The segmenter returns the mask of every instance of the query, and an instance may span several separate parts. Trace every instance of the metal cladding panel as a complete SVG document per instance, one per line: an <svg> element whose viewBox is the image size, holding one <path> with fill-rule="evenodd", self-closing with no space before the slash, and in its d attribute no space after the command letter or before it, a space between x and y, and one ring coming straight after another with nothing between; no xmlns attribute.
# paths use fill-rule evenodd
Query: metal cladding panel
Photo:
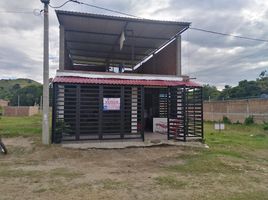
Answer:
<svg viewBox="0 0 268 200"><path fill-rule="evenodd" d="M92 56L105 59L112 60L117 64L125 63L126 60L131 60L133 56L133 62L131 62L131 66L136 65L176 36L186 30L191 24L187 22L164 21L135 18L114 16L110 16L88 13L83 13L57 10L56 12L60 25L64 28L65 40L70 56L84 56L90 59ZM125 41L122 49L120 49L119 40L123 30L125 34ZM84 59L75 59L75 64ZM95 43L98 47L92 47ZM87 52L86 56L83 52ZM96 55L96 50L99 53Z"/></svg>
<svg viewBox="0 0 268 200"><path fill-rule="evenodd" d="M182 86L197 87L201 87L200 85L194 82L190 81L178 81L158 80L134 80L126 79L106 78L90 78L67 76L58 76L53 79L54 84L55 83L64 83L83 84L93 84L122 85L134 85L153 86Z"/></svg>

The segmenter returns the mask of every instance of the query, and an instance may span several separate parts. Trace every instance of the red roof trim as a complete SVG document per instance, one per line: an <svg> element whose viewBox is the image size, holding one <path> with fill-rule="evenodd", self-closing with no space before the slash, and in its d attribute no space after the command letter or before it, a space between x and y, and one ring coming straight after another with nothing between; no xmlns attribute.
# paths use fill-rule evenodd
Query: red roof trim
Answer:
<svg viewBox="0 0 268 200"><path fill-rule="evenodd" d="M178 81L158 80L140 80L126 79L106 78L86 78L82 77L64 76L58 76L53 79L54 84L55 83L68 83L87 84L102 84L121 85L135 85L154 86L184 86L182 85L197 87L201 87L200 85L194 82L190 81Z"/></svg>

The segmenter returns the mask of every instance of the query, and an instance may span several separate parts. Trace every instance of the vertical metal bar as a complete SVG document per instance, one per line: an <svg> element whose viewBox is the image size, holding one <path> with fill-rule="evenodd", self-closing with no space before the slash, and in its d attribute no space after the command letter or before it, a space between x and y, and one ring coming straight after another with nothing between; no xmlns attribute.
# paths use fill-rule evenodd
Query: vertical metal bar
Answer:
<svg viewBox="0 0 268 200"><path fill-rule="evenodd" d="M145 140L144 129L144 123L145 125L144 120L144 104L145 106L144 99L144 86L142 86L140 87L141 95L141 134L143 142Z"/></svg>
<svg viewBox="0 0 268 200"><path fill-rule="evenodd" d="M142 111L140 110L139 109L138 100L138 96L140 87L136 86L132 86L131 89L131 133L139 134L140 131L139 131L141 124L137 124L139 123L138 119L139 115L138 111ZM141 117L140 118L141 120Z"/></svg>
<svg viewBox="0 0 268 200"><path fill-rule="evenodd" d="M193 101L194 105L193 109L194 119L194 135L196 135L196 88L193 88Z"/></svg>
<svg viewBox="0 0 268 200"><path fill-rule="evenodd" d="M80 87L81 89L80 85L77 85L76 88L76 131L75 136L76 140L79 140L80 138Z"/></svg>
<svg viewBox="0 0 268 200"><path fill-rule="evenodd" d="M201 131L202 141L204 138L204 133L203 118L203 88L200 88L200 96L201 110Z"/></svg>
<svg viewBox="0 0 268 200"><path fill-rule="evenodd" d="M99 133L99 138L100 140L103 139L103 135L102 131L103 127L102 128L103 122L102 124L103 119L102 121L103 115L103 85L100 85L99 88L99 120L98 124L99 126L99 130L98 135Z"/></svg>
<svg viewBox="0 0 268 200"><path fill-rule="evenodd" d="M188 131L188 127L187 120L186 110L188 106L188 104L186 96L187 95L186 92L186 87L184 84L183 91L183 96L182 94L183 98L183 123L184 121L183 125L184 123L183 127L184 125L183 131L184 129L183 137L183 141L186 141L186 135Z"/></svg>
<svg viewBox="0 0 268 200"><path fill-rule="evenodd" d="M51 139L51 143L54 143L55 141L55 137L54 139L55 135L56 121L57 106L56 99L57 99L56 95L57 95L56 91L56 87L58 87L58 84L56 83L53 84L53 88L52 103L53 101L52 106L52 126L51 135L52 135Z"/></svg>
<svg viewBox="0 0 268 200"><path fill-rule="evenodd" d="M170 100L171 96L170 91L170 87L168 87L167 92L167 139L170 140Z"/></svg>
<svg viewBox="0 0 268 200"><path fill-rule="evenodd" d="M132 70L134 68L134 64L135 50L135 44L136 40L135 39L134 32L132 29L132 42L133 40L131 47L131 60Z"/></svg>
<svg viewBox="0 0 268 200"><path fill-rule="evenodd" d="M120 124L120 138L122 139L124 138L125 130L124 125L125 127L125 109L124 105L125 101L124 98L125 100L124 96L125 92L124 91L125 87L123 86L121 86L121 93L120 97L121 95L120 106L120 112L121 116L120 119L121 117L120 121L121 119Z"/></svg>
<svg viewBox="0 0 268 200"><path fill-rule="evenodd" d="M176 75L180 77L182 75L181 72L181 35L177 35L176 38Z"/></svg>
<svg viewBox="0 0 268 200"><path fill-rule="evenodd" d="M65 52L66 43L65 42L65 33L64 26L62 25L60 25L59 30L60 28L59 41L59 68L60 70L64 70L65 66L65 54L68 52Z"/></svg>
<svg viewBox="0 0 268 200"><path fill-rule="evenodd" d="M178 87L173 88L175 89L174 102L175 100L174 104L175 116L175 120L174 124L177 124L175 125L176 127L175 132L173 137L174 139L178 139L179 141L181 133L180 124L180 115L181 105L179 99L180 101L181 95L181 89L182 88Z"/></svg>

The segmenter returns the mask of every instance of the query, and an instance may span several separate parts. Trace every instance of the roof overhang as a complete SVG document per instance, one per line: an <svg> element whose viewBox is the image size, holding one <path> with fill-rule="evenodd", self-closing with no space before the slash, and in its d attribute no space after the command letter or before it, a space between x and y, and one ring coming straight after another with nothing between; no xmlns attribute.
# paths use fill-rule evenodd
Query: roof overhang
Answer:
<svg viewBox="0 0 268 200"><path fill-rule="evenodd" d="M166 86L164 87L173 86L184 86L197 87L201 87L200 85L194 82L185 80L184 81L182 77L170 76L147 75L133 74L126 74L106 73L79 73L75 71L74 72L66 71L67 72L58 71L55 78L53 80L54 83L77 84L96 84L119 85L132 85L155 86Z"/></svg>
<svg viewBox="0 0 268 200"><path fill-rule="evenodd" d="M190 23L186 22L165 21L151 20L146 19L111 16L87 13L81 13L57 10L56 12L60 25L64 27L65 33L65 40L67 49L74 64L88 64L101 65L109 63L114 66L121 65L132 67L139 63L174 39L177 36L189 28ZM123 31L125 35L125 39L122 50L120 50L119 40Z"/></svg>

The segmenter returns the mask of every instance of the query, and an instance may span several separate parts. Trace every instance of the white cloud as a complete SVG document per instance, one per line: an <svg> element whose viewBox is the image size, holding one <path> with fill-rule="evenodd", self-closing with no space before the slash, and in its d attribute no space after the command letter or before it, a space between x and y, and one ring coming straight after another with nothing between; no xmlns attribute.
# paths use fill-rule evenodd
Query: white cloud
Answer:
<svg viewBox="0 0 268 200"><path fill-rule="evenodd" d="M268 2L265 0L258 0L254 1L250 0L223 0L219 1L213 0L190 0L186 1L182 0L115 0L111 1L105 0L80 0L85 2L136 15L147 18L166 20L170 20L191 21L193 27L198 27L215 31L256 38L268 39ZM242 79L255 79L261 71L268 68L267 43L251 41L200 32L192 30L188 30L183 36L182 50L183 68L183 72L197 78L199 82L212 84L222 87L226 84L234 85ZM43 33L43 17L30 14L19 14L1 13L0 28L0 78L13 78L23 77L30 78L42 82ZM57 19L53 9L50 9L50 76L53 77L58 66L59 47L59 32ZM42 5L40 1L36 0L23 0L19 1L0 1L1 11L7 10L12 11L31 11L36 8L42 9ZM69 3L61 9L85 12L112 14L112 13L80 5ZM52 5L61 5L66 0L51 0Z"/></svg>

